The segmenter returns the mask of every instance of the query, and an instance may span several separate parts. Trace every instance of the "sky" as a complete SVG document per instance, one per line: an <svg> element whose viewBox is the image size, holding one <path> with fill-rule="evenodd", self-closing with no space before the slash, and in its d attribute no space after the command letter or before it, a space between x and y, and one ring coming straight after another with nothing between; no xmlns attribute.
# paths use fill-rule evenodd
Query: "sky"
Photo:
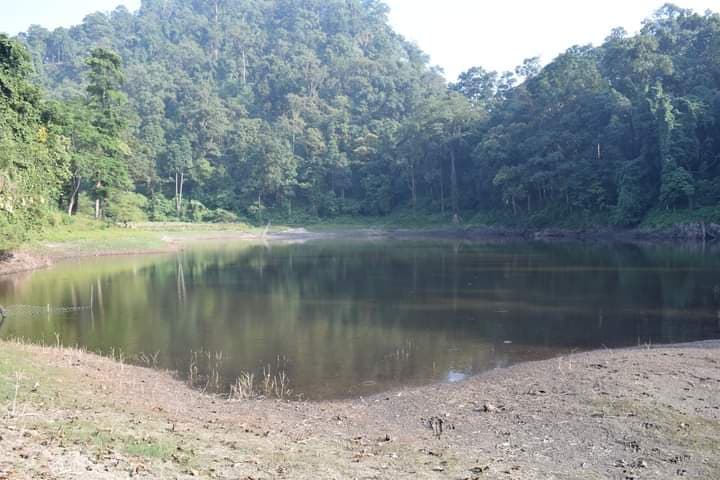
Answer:
<svg viewBox="0 0 720 480"><path fill-rule="evenodd" d="M632 34L639 29L643 19L648 17L666 1L664 0L385 0L391 9L390 20L395 29L430 55L432 64L440 66L449 80L453 80L463 71L473 66L499 71L510 70L527 58L539 56L544 64L572 45L593 43L598 46L614 27L621 26ZM39 24L49 28L78 24L86 14L98 11L110 11L121 3L133 11L139 7L141 0L0 0L0 32L15 34L26 29L32 24ZM720 0L675 0L674 4L703 13L707 8L720 12Z"/></svg>

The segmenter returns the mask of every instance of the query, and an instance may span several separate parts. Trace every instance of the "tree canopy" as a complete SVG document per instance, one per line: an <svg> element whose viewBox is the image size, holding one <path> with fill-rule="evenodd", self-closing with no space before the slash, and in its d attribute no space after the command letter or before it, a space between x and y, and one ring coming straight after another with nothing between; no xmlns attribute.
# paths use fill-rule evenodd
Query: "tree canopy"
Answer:
<svg viewBox="0 0 720 480"><path fill-rule="evenodd" d="M423 52L394 32L387 22L387 7L381 0L145 0L135 14L120 6L110 14L91 14L78 26L51 31L35 26L14 41L2 36L0 81L2 86L0 172L0 221L10 222L20 197L7 193L23 186L25 206L34 193L71 214L94 202L94 214L120 221L139 219L231 220L235 219L301 221L345 215L385 215L398 210L413 210L419 215L437 213L457 222L476 216L539 226L571 221L634 226L654 210L692 210L719 206L720 182L720 15L663 6L634 37L616 28L601 46L573 46L544 67L530 58L512 72L493 72L475 66L448 85ZM35 191L30 177L50 180ZM47 90L53 101L46 101L32 82Z"/></svg>

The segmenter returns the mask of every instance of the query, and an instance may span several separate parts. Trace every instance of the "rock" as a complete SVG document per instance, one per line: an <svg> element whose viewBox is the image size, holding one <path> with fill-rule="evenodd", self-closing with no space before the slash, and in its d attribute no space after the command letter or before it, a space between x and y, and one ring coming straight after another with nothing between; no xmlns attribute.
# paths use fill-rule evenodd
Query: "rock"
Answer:
<svg viewBox="0 0 720 480"><path fill-rule="evenodd" d="M477 466L470 469L470 472L475 475L478 475L483 473L489 471L490 467L486 465L487 466Z"/></svg>
<svg viewBox="0 0 720 480"><path fill-rule="evenodd" d="M489 402L485 402L482 406L473 410L474 412L483 413L494 413L504 409L505 408L501 406L499 407Z"/></svg>
<svg viewBox="0 0 720 480"><path fill-rule="evenodd" d="M493 413L497 411L498 409L496 406L488 402L489 403L485 403L482 410L487 413Z"/></svg>

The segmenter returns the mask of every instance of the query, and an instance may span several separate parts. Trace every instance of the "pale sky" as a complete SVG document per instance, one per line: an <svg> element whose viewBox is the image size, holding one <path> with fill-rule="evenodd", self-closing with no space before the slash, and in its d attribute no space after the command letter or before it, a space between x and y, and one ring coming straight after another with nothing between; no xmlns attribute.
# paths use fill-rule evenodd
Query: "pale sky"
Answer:
<svg viewBox="0 0 720 480"><path fill-rule="evenodd" d="M526 58L540 56L543 62L548 62L571 45L591 43L599 45L615 26L622 26L632 34L639 29L642 21L663 4L663 0L385 0L391 8L390 20L397 31L416 43L431 56L431 63L443 67L449 80L454 80L459 73L473 66L482 66L487 69L500 71L512 69ZM40 24L48 28L78 24L86 14L96 11L111 11L116 5L123 4L133 11L139 7L141 0L0 0L0 32L15 34L26 29L32 24ZM675 0L675 4L702 13L706 10L720 11L720 0Z"/></svg>

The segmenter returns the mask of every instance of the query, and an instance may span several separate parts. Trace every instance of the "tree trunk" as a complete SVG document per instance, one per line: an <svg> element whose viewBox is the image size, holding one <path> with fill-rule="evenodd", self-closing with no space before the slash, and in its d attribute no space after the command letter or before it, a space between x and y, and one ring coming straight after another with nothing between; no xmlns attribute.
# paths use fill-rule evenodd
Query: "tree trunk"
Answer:
<svg viewBox="0 0 720 480"><path fill-rule="evenodd" d="M450 174L451 188L451 205L453 214L458 214L458 187L457 182L456 161L454 148L451 145L450 150L451 170Z"/></svg>
<svg viewBox="0 0 720 480"><path fill-rule="evenodd" d="M247 68L246 53L244 47L242 50L242 82L243 86L245 86L247 81Z"/></svg>
<svg viewBox="0 0 720 480"><path fill-rule="evenodd" d="M258 205L258 216L261 222L263 218L262 211L262 192L259 192L258 195L257 203Z"/></svg>
<svg viewBox="0 0 720 480"><path fill-rule="evenodd" d="M184 181L184 172L180 173L179 195L179 211L178 209L179 214L179 216L182 210L183 199Z"/></svg>
<svg viewBox="0 0 720 480"><path fill-rule="evenodd" d="M175 192L176 214L178 218L180 218L182 211L183 192L184 184L184 172L176 172L175 177Z"/></svg>
<svg viewBox="0 0 720 480"><path fill-rule="evenodd" d="M102 184L99 180L96 185L96 190L95 211L95 220L100 219L101 213L101 202L99 194L99 191L102 186Z"/></svg>
<svg viewBox="0 0 720 480"><path fill-rule="evenodd" d="M70 197L69 205L68 210L68 216L72 216L75 211L76 211L78 200L79 191L81 183L81 177L74 177L74 186L73 191Z"/></svg>
<svg viewBox="0 0 720 480"><path fill-rule="evenodd" d="M214 20L215 26L215 35L213 35L213 58L216 63L219 58L219 48L217 34L218 36L219 24L219 4L218 0L215 0L214 5L214 12L215 16Z"/></svg>
<svg viewBox="0 0 720 480"><path fill-rule="evenodd" d="M444 186L442 176L441 174L440 181L440 197L441 213L444 214L445 212L445 205L444 190Z"/></svg>
<svg viewBox="0 0 720 480"><path fill-rule="evenodd" d="M411 195L412 207L414 213L416 209L417 200L416 191L416 183L414 163L411 163L411 168L410 166L411 174Z"/></svg>

